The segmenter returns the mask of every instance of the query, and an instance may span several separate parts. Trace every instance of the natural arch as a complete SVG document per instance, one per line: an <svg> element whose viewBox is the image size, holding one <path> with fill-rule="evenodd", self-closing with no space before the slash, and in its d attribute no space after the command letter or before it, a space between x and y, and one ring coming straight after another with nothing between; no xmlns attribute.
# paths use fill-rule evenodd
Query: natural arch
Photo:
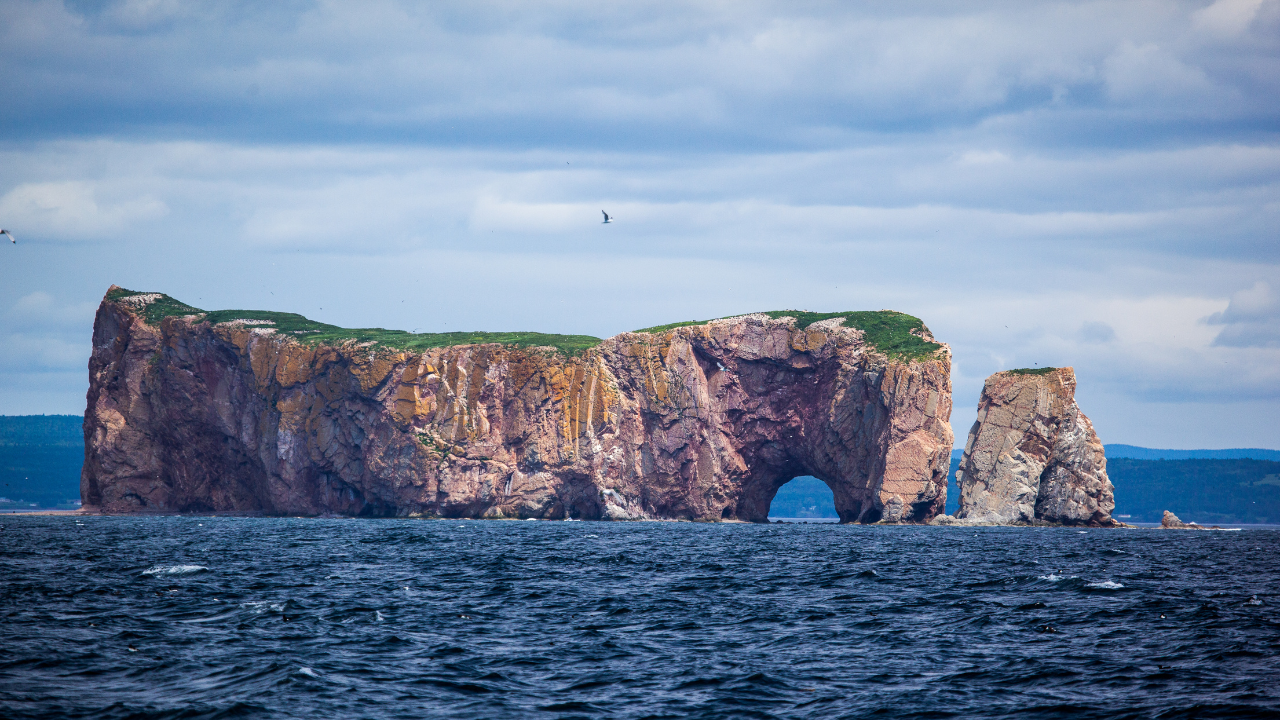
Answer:
<svg viewBox="0 0 1280 720"><path fill-rule="evenodd" d="M898 364L846 353L838 341L789 332L751 343L728 328L724 336L716 332L681 332L663 346L642 345L621 354L617 376L640 378L643 389L640 417L646 441L639 445L639 467L645 480L640 502L662 517L767 522L772 501L781 487L796 477L811 476L828 485L841 523L924 522L940 511L951 436L945 421L950 406L945 364L939 361Z"/></svg>
<svg viewBox="0 0 1280 720"><path fill-rule="evenodd" d="M780 489L795 478L806 476L820 480L830 491L836 512L842 523L875 522L880 519L879 511L868 503L866 496L855 496L848 483L833 482L815 474L802 471L787 473L769 479L755 478L744 484L736 510L736 518L750 522L768 522L771 506Z"/></svg>
<svg viewBox="0 0 1280 720"><path fill-rule="evenodd" d="M942 510L950 448L950 352L915 318L890 311L820 314L785 310L625 333L597 343L527 345L552 336L499 341L478 334L465 343L379 332L377 340L329 326L322 342L300 316L264 320L198 311L161 295L111 289L96 320L86 427L85 498L108 512L195 506L244 512L464 517L737 520L765 522L778 488L797 476L813 476L827 484L842 522L924 522Z"/></svg>
<svg viewBox="0 0 1280 720"><path fill-rule="evenodd" d="M769 518L798 518L820 520L838 518L834 505L834 494L826 483L809 476L801 476L792 479L781 486L772 500L768 513Z"/></svg>

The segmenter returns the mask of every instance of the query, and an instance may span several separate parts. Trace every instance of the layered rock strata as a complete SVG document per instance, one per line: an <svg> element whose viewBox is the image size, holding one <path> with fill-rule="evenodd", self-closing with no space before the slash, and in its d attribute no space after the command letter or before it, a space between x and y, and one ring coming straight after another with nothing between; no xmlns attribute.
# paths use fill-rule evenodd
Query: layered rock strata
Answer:
<svg viewBox="0 0 1280 720"><path fill-rule="evenodd" d="M957 519L966 523L1012 525L1043 524L1102 526L1118 526L1111 516L1114 506L1113 487L1107 475L1104 449L1091 423L1073 399L1077 383L1072 367L1000 372L988 377L981 395L977 420L969 433L956 477L960 493Z"/></svg>
<svg viewBox="0 0 1280 720"><path fill-rule="evenodd" d="M551 348L488 343L405 350L367 341L309 342L303 331L285 332L266 319L213 322L203 311L152 318L147 304L173 299L112 289L96 314L90 370L82 501L105 512L230 512L264 514L619 519L764 520L778 487L800 474L826 481L844 522L925 522L943 509L951 448L950 350L920 325L913 333L929 350L910 358L886 354L840 316L804 325L792 317L748 315L652 332L624 333L574 355Z"/></svg>

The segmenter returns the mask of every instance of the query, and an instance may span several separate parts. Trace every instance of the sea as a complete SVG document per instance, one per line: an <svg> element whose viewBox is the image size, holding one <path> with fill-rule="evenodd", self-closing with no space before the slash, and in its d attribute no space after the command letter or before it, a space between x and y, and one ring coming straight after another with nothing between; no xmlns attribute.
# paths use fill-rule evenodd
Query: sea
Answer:
<svg viewBox="0 0 1280 720"><path fill-rule="evenodd" d="M1193 531L643 522L577 522L194 517L0 517L0 713L3 718L993 718L1280 718L1280 530Z"/></svg>

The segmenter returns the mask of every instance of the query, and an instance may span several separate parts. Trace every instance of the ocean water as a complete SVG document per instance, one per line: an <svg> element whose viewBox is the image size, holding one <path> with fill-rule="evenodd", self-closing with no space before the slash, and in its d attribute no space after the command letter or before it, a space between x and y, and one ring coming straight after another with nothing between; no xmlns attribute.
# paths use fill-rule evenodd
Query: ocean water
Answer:
<svg viewBox="0 0 1280 720"><path fill-rule="evenodd" d="M197 518L3 517L0 544L0 716L7 718L905 718L1280 718L1280 531L1254 528L1235 532L722 524Z"/></svg>

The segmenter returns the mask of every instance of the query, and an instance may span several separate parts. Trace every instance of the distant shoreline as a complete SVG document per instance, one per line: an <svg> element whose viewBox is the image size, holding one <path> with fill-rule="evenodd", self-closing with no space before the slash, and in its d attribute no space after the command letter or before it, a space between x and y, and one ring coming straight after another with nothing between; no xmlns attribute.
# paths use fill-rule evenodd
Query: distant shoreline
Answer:
<svg viewBox="0 0 1280 720"><path fill-rule="evenodd" d="M231 513L201 513L185 514L145 513L109 515L93 511L73 510L33 510L29 511L0 511L0 517L27 517L50 516L135 518L203 518L341 520L426 520L484 522L523 522L512 518L387 517L315 516L288 516L242 515ZM812 524L835 525L841 524L838 518L796 518L770 517L768 523L746 523L739 521L712 523L700 523L692 521L652 520L619 521L601 520L577 521L571 522L614 523L626 524L652 522L670 523L715 524L771 525L776 524ZM965 530L980 528L1061 529L1088 531L1093 530L1122 530L1126 528L1095 528L1075 526L967 525L892 524L888 525L868 524L857 527L926 527L959 528ZM1280 529L1280 524L1254 524L1220 523L1216 527L1221 530L1236 529ZM1156 530L1161 529L1161 523L1128 523L1129 529ZM536 519L540 522L559 523L565 520ZM1215 526L1203 525L1200 529L1213 530Z"/></svg>

